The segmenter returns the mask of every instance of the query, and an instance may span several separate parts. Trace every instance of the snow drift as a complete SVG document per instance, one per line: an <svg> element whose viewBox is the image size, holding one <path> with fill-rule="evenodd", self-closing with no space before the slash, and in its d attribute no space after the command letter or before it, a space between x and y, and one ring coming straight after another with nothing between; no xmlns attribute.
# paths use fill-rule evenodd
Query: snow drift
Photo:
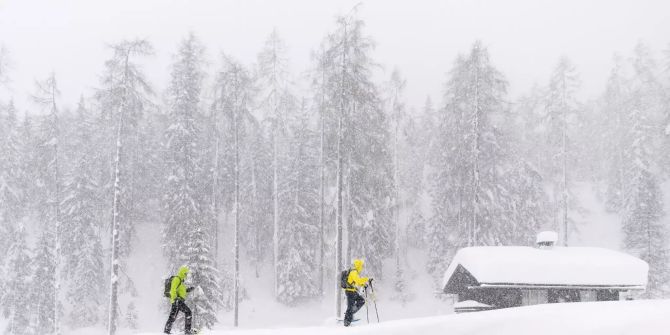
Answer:
<svg viewBox="0 0 670 335"><path fill-rule="evenodd" d="M670 300L642 300L631 301L575 303L553 304L531 306L465 314L455 314L435 317L399 320L367 325L363 319L360 326L348 328L331 324L323 327L235 330L217 330L202 333L213 335L233 334L238 335L337 335L341 334L384 335L418 334L427 335L457 335L461 334L476 335L494 334L499 335L534 335L538 334L551 335L594 335L661 334L670 329L670 320L667 316L667 312L670 308ZM142 335L158 335L158 333L142 333Z"/></svg>

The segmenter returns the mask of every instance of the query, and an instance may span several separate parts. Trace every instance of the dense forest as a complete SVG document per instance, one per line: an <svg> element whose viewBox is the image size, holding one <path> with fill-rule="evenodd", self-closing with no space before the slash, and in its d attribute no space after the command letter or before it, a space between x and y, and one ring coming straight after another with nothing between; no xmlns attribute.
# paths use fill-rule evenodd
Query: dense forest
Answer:
<svg viewBox="0 0 670 335"><path fill-rule="evenodd" d="M277 31L271 32L253 64L244 64L225 53L205 48L196 33L187 33L175 49L166 91L157 92L140 65L153 52L151 40L132 39L111 43L94 95L82 95L75 109L63 108L57 83L67 80L67 73L49 73L35 83L30 110L18 111L11 100L0 102L0 250L1 299L8 334L58 334L62 327L108 326L112 335L118 327L132 327L137 318L134 304L119 305L119 291L133 292L133 280L123 269L142 238L135 232L138 225L149 225L163 238L163 253L172 272L184 263L192 267L192 282L203 290L194 302L196 328L214 326L221 310L236 310L244 291L239 266L254 268L257 276L272 276L276 300L291 307L314 299L330 299L338 273L355 257L365 258L367 274L381 281L392 281L397 299L412 299L406 287L407 248L424 249L428 256L427 269L437 285L457 248L481 245L532 245L538 230L556 230L565 246L581 224L573 215L583 210L575 200L575 185L589 182L610 211L622 216L622 249L650 263L650 281L644 297L660 297L670 290L669 218L664 214L664 184L670 174L670 51L661 56L641 42L625 55L614 55L614 65L600 95L581 99L579 71L566 56L559 57L548 80L514 101L508 95L509 83L482 41L473 41L472 47L456 57L446 73L442 97L427 97L424 106L408 106L403 92L407 84L400 69L387 68L373 60L374 38L366 34L364 21L354 13L336 18L328 35L311 50L312 62L307 73L292 73L285 43ZM11 49L0 52L0 90L12 79ZM383 260L396 264L392 272L382 270ZM258 269L270 263L270 273Z"/></svg>

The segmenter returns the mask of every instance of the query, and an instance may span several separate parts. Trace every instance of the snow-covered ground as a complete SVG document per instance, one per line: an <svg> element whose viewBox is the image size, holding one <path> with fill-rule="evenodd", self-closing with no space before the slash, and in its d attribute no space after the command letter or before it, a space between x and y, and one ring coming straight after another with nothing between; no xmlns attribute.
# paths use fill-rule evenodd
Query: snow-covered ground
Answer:
<svg viewBox="0 0 670 335"><path fill-rule="evenodd" d="M236 335L327 335L350 334L383 335L419 334L424 335L488 335L492 334L499 335L612 335L666 334L670 326L670 318L666 315L670 307L670 300L635 301L550 304L472 313L389 321L376 324L367 324L363 323L359 326L348 328L336 325L333 321L327 321L325 325L318 327L271 329L206 331L202 334L221 335L227 334ZM160 333L140 333L144 335L152 335Z"/></svg>

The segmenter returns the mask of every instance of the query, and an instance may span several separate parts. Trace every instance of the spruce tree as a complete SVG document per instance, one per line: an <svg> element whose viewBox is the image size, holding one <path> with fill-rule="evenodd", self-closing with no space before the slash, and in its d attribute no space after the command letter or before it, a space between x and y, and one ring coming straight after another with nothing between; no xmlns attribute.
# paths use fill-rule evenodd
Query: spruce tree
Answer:
<svg viewBox="0 0 670 335"><path fill-rule="evenodd" d="M258 67L256 76L260 111L264 114L263 122L267 128L267 137L272 141L272 165L273 173L272 177L273 193L273 257L275 292L275 298L281 299L279 289L279 277L281 271L279 267L279 256L282 252L286 232L282 210L279 205L281 201L280 196L285 191L280 189L280 185L285 185L284 180L285 160L284 145L287 129L287 114L293 112L296 108L295 98L291 95L288 65L286 57L286 47L275 29L267 39L263 49L258 56Z"/></svg>
<svg viewBox="0 0 670 335"><path fill-rule="evenodd" d="M623 219L624 249L638 256L649 264L649 279L645 296L652 298L664 297L669 290L668 283L670 283L670 268L668 264L670 260L670 252L668 248L668 226L661 220L664 215L662 197L658 181L648 170L639 168L632 182L631 195Z"/></svg>
<svg viewBox="0 0 670 335"><path fill-rule="evenodd" d="M211 328L216 322L216 314L222 303L222 294L219 289L219 279L209 246L211 240L208 235L210 226L203 218L206 207L200 191L203 189L199 162L204 159L196 150L201 130L200 126L197 122L200 111L200 104L202 85L204 48L195 35L189 34L181 43L172 68L171 81L168 90L169 102L168 119L170 123L165 133L166 140L165 147L167 167L171 170L166 185L165 205L166 219L164 233L164 249L169 258L172 269L184 263L191 268L193 285L201 288L204 294L194 299L192 307L194 311L196 328Z"/></svg>
<svg viewBox="0 0 670 335"><path fill-rule="evenodd" d="M407 274L405 274L406 264L404 257L406 253L406 234L402 233L403 229L400 220L400 216L405 207L405 199L409 196L414 198L418 192L411 190L407 186L409 192L405 192L404 186L408 185L404 181L404 164L401 164L400 155L411 153L404 150L408 142L407 137L406 125L410 124L405 108L404 96L404 92L406 85L406 80L402 78L398 70L395 68L387 85L386 102L390 123L390 129L392 140L391 148L393 153L393 193L391 202L393 210L393 222L395 233L394 249L395 263L394 290L394 298L400 300L403 305L407 302L409 296L405 282Z"/></svg>
<svg viewBox="0 0 670 335"><path fill-rule="evenodd" d="M336 112L329 115L326 137L334 151L330 155L337 164L333 169L337 172L337 208L338 232L343 231L345 221L347 226L347 244L346 256L337 250L336 272L341 270L349 261L347 256L365 258L368 273L380 279L383 275L381 270L382 260L392 253L394 236L392 222L392 211L388 202L393 196L393 167L389 121L383 109L380 95L377 87L372 80L372 72L376 64L370 57L375 43L364 32L364 23L355 13L337 18L335 30L327 36L324 47L330 69L325 72L327 100Z"/></svg>
<svg viewBox="0 0 670 335"><path fill-rule="evenodd" d="M12 101L6 106L0 105L0 155L3 159L0 162L0 210L0 248L7 250L11 244L14 234L14 229L25 211L25 192L24 188L26 175L22 165L25 156L24 149L14 105ZM0 265L4 259L4 255L0 255Z"/></svg>
<svg viewBox="0 0 670 335"><path fill-rule="evenodd" d="M232 214L234 215L233 228L234 242L233 246L234 250L233 256L234 268L232 276L233 287L232 298L234 314L234 326L237 327L239 322L240 282L239 278L241 229L240 225L241 199L241 167L242 139L248 128L250 122L254 120L250 110L250 105L253 100L252 80L248 70L237 61L224 55L221 69L218 73L215 82L216 101L215 105L219 114L225 122L229 134L227 147L232 163L230 179L232 190Z"/></svg>
<svg viewBox="0 0 670 335"><path fill-rule="evenodd" d="M292 122L290 134L289 151L288 155L290 161L289 168L286 175L285 194L280 204L283 209L286 225L283 236L279 264L279 300L287 305L293 305L320 294L319 287L317 266L318 254L316 246L319 232L318 221L319 192L318 181L318 135L309 128L308 116L303 112Z"/></svg>
<svg viewBox="0 0 670 335"><path fill-rule="evenodd" d="M7 260L6 267L4 270L6 282L3 286L3 292L2 296L3 306L3 314L7 319L8 323L5 329L6 334L16 335L29 334L31 319L31 300L26 298L31 290L31 267L32 263L26 240L27 234L24 228L23 224L18 224L13 235L12 242L6 253Z"/></svg>
<svg viewBox="0 0 670 335"><path fill-rule="evenodd" d="M65 267L69 285L68 295L73 307L70 313L71 323L76 327L89 327L98 324L101 317L99 307L104 301L104 275L100 270L104 268L103 251L100 236L100 218L98 209L100 205L98 187L95 176L95 144L93 140L92 127L88 113L82 97L77 110L76 127L77 146L78 150L73 169L66 177L63 189L64 197L62 204L64 213L62 233L63 237Z"/></svg>
<svg viewBox="0 0 670 335"><path fill-rule="evenodd" d="M659 84L656 74L657 68L648 48L642 44L638 44L635 50L635 56L632 61L633 73L630 83L630 89L626 104L630 125L626 138L628 139L626 149L628 161L626 175L631 176L628 180L630 189L625 195L622 228L624 235L623 248L650 263L649 281L645 295L649 297L662 297L668 290L670 275L668 244L668 226L662 219L664 215L662 195L659 184L660 156L658 121L662 117Z"/></svg>
<svg viewBox="0 0 670 335"><path fill-rule="evenodd" d="M34 256L33 277L30 293L30 300L31 304L30 308L34 313L34 326L37 333L42 334L53 334L55 331L55 317L57 312L61 311L60 306L56 306L53 294L55 287L54 274L56 273L55 252L55 226L48 226L43 229L33 252Z"/></svg>
<svg viewBox="0 0 670 335"><path fill-rule="evenodd" d="M505 152L501 148L501 134L497 131L495 122L505 114L504 100L507 84L503 76L490 62L488 51L477 41L467 56L460 56L450 74L445 95L446 104L441 114L436 135L436 140L432 148L431 161L434 171L432 190L435 215L432 225L448 224L449 228L431 228L437 233L450 232L450 237L442 236L442 242L457 248L465 246L497 244L499 235L497 216L503 205L499 196L502 187L499 167L506 162ZM431 245L433 257L439 257L437 251L444 248L436 245Z"/></svg>
<svg viewBox="0 0 670 335"><path fill-rule="evenodd" d="M573 181L570 168L577 157L573 136L575 125L578 120L581 106L576 96L580 83L580 79L575 67L568 58L562 57L552 73L549 85L546 106L547 142L547 149L544 170L553 187L553 200L556 207L557 230L561 232L560 240L564 246L568 245L570 232L573 224L569 214L571 205L573 202L571 192Z"/></svg>
<svg viewBox="0 0 670 335"><path fill-rule="evenodd" d="M628 83L624 73L623 65L621 60L618 56L615 60L615 66L611 71L608 80L603 100L605 114L608 132L606 134L608 142L612 144L608 161L608 179L606 195L606 206L609 211L616 212L621 212L625 209L624 205L626 194L630 192L628 188L630 180L629 169L627 168L629 163L627 159L630 153L628 149L630 122L630 118L627 109Z"/></svg>
<svg viewBox="0 0 670 335"><path fill-rule="evenodd" d="M62 194L62 143L60 114L56 99L60 96L55 75L53 72L45 81L36 83L36 92L33 98L36 104L46 111L47 115L43 117L40 126L40 140L38 154L39 160L39 182L42 187L42 195L39 206L41 211L42 229L46 232L41 236L44 238L48 237L54 240L46 246L53 249L39 255L45 257L50 256L50 259L46 258L40 260L44 262L52 262L54 271L50 273L51 278L43 277L41 281L50 281L53 286L51 291L46 291L53 302L47 305L54 307L49 312L53 313L50 317L40 314L41 319L53 322L50 326L40 323L38 330L45 329L51 329L55 335L60 335L59 300L61 286L59 273L60 267L62 240L62 212L61 208ZM37 286L45 283L36 281Z"/></svg>
<svg viewBox="0 0 670 335"><path fill-rule="evenodd" d="M133 200L136 183L131 172L138 157L137 126L143 111L150 104L148 97L152 94L152 90L135 58L150 55L153 49L148 41L139 39L130 41L123 41L111 46L114 55L105 62L105 71L102 77L101 87L96 93L96 99L102 111L101 122L107 126L103 137L112 143L105 151L108 156L109 190L108 196L112 199L110 235L111 252L110 267L110 295L108 311L108 335L115 335L118 327L119 315L118 293L121 276L120 268L124 265L123 260L130 250L133 227L133 209L135 204Z"/></svg>

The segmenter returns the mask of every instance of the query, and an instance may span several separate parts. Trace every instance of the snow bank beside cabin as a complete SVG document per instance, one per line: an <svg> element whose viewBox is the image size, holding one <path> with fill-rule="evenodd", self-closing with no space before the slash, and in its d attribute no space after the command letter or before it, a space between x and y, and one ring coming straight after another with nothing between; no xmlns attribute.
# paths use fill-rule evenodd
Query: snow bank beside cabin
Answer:
<svg viewBox="0 0 670 335"><path fill-rule="evenodd" d="M424 318L399 320L367 325L363 323L359 326L349 328L333 325L321 327L260 329L254 330L226 330L204 331L203 335L338 335L342 334L379 335L403 335L407 334L440 335L446 334L453 335L465 334L472 335L535 335L539 334L550 335L611 335L664 334L670 327L670 318L666 315L670 309L670 300L646 300L644 301L630 301L553 304L504 309L492 311ZM143 335L157 335L161 333L139 333Z"/></svg>

